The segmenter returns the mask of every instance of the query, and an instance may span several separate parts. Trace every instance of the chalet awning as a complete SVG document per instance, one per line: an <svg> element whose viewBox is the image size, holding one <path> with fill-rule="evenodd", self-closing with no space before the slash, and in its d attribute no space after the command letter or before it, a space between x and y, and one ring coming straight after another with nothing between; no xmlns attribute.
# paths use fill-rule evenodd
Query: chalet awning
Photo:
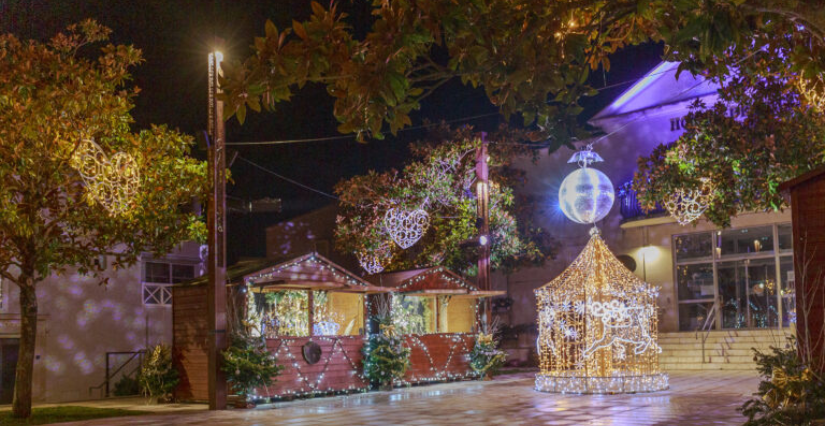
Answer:
<svg viewBox="0 0 825 426"><path fill-rule="evenodd" d="M288 290L303 290L328 291L371 294L395 291L395 289L386 288L373 285L315 252L297 258L261 269L244 277L244 282L251 286L255 292L272 292Z"/></svg>
<svg viewBox="0 0 825 426"><path fill-rule="evenodd" d="M490 291L468 290L446 289L426 289L422 290L401 291L398 293L405 296L418 297L428 297L447 296L459 298L479 298L494 297L507 294L505 291Z"/></svg>

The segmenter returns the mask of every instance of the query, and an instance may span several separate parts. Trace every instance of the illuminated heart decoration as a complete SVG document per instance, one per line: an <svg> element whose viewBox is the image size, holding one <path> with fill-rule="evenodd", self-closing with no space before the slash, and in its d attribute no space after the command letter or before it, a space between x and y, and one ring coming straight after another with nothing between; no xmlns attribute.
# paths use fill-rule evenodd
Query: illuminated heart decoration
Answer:
<svg viewBox="0 0 825 426"><path fill-rule="evenodd" d="M108 158L99 145L91 140L83 140L76 150L71 159L71 166L76 169L85 183L88 196L106 209L113 215L121 215L127 212L132 207L140 185L139 169L134 157L126 153L118 152Z"/></svg>
<svg viewBox="0 0 825 426"><path fill-rule="evenodd" d="M429 226L429 216L427 212L421 209L409 211L395 208L391 208L386 212L384 220L384 225L390 236L397 245L403 249L409 248L422 238Z"/></svg>

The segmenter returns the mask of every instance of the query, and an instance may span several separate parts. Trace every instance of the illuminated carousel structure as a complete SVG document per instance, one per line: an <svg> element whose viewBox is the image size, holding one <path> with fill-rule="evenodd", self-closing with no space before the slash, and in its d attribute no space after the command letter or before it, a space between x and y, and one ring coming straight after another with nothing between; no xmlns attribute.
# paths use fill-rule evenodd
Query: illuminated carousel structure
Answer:
<svg viewBox="0 0 825 426"><path fill-rule="evenodd" d="M659 289L642 281L624 267L612 254L594 227L591 239L575 261L559 276L536 291L539 316L539 337L537 343L541 370L536 379L536 389L545 392L595 394L650 392L666 389L668 385L668 376L660 371L658 359L661 349L657 343L657 328L656 301Z"/></svg>

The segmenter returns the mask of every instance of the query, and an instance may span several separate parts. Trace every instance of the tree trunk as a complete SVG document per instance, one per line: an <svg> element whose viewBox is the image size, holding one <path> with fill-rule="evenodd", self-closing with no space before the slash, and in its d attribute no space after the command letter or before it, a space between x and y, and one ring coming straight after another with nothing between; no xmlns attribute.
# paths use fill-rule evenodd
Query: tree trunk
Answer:
<svg viewBox="0 0 825 426"><path fill-rule="evenodd" d="M37 313L38 309L34 283L33 274L26 274L20 281L20 296L19 300L21 313L20 338L18 361L16 369L15 385L13 399L13 416L20 418L27 418L31 416L32 395L33 367L37 326Z"/></svg>

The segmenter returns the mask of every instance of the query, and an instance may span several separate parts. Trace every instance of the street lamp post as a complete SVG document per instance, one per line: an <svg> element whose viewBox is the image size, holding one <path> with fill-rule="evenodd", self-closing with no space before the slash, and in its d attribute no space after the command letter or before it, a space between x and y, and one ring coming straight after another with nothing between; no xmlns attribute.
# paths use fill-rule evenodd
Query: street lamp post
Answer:
<svg viewBox="0 0 825 426"><path fill-rule="evenodd" d="M210 178L212 185L209 197L207 212L208 242L208 286L207 295L209 340L208 357L208 386L210 410L222 410L226 408L227 387L225 374L220 369L222 350L226 348L226 238L226 220L225 216L226 204L225 194L226 178L225 131L223 116L223 102L218 99L217 95L220 91L219 78L223 56L220 50L216 50L209 54L209 117L208 130L210 142L208 148L208 162ZM223 45L218 41L217 46Z"/></svg>
<svg viewBox="0 0 825 426"><path fill-rule="evenodd" d="M489 174L488 155L486 133L481 132L481 143L477 150L476 155L477 197L477 215L479 235L478 284L479 290L491 290L491 283L490 279L491 269L490 261L491 245L489 222ZM482 299L482 326L489 328L491 319L491 303L489 297Z"/></svg>

